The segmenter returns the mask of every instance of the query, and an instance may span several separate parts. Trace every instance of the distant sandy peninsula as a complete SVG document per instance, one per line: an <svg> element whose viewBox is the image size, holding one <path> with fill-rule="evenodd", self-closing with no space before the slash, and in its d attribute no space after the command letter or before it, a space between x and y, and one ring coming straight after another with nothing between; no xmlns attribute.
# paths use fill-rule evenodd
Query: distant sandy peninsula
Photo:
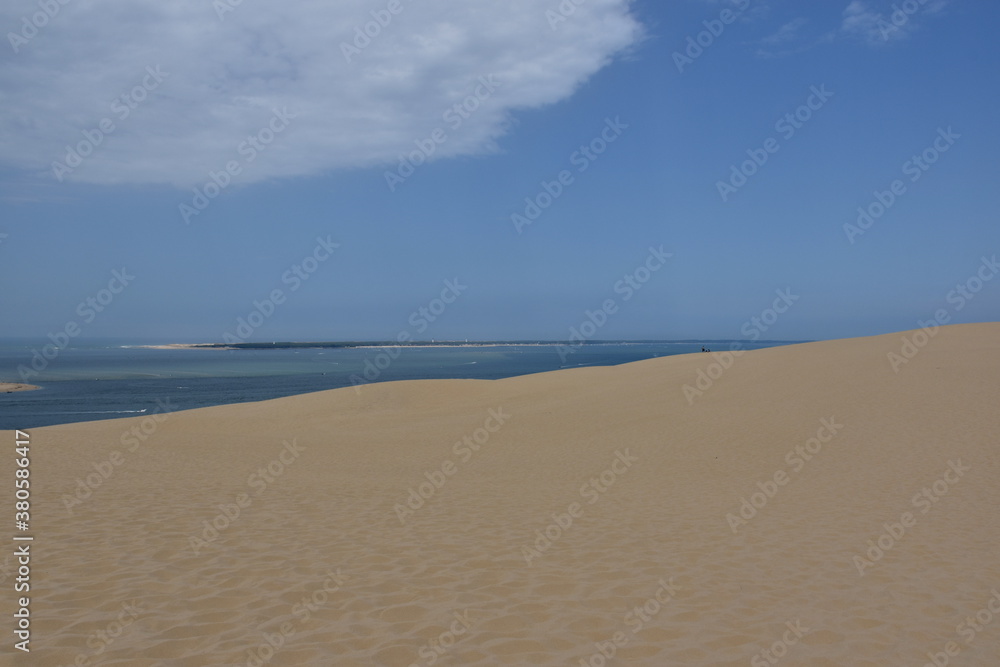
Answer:
<svg viewBox="0 0 1000 667"><path fill-rule="evenodd" d="M164 350L173 349L236 349L231 347L220 344L203 343L191 344L178 344L139 345L134 347L145 349L160 349Z"/></svg>
<svg viewBox="0 0 1000 667"><path fill-rule="evenodd" d="M194 343L178 343L129 346L144 349L212 349L216 350L305 349L415 347L490 347L584 345L590 346L634 344L669 344L682 345L687 344L700 345L739 342L734 339L730 340L577 340L572 339L567 341L549 340L473 341L417 341L411 340L359 341L297 342L286 341L280 342ZM800 343L809 341L773 340L757 340L758 344L779 344Z"/></svg>
<svg viewBox="0 0 1000 667"><path fill-rule="evenodd" d="M40 389L40 387L33 385L18 383L0 383L0 393L10 393L22 391L28 391Z"/></svg>

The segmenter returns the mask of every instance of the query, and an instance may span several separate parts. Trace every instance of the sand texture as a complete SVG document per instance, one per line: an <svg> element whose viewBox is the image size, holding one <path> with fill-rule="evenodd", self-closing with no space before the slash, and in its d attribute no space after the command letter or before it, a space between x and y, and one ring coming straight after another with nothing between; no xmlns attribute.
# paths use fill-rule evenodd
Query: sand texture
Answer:
<svg viewBox="0 0 1000 667"><path fill-rule="evenodd" d="M6 627L0 662L37 665L513 665L915 665L936 659L963 666L1000 666L1000 323L948 326L915 341L912 358L892 369L889 359L914 332L751 351L733 359L715 353L668 357L608 368L581 368L496 381L448 380L385 383L249 404L31 430L32 652L21 656ZM4 506L13 514L14 432L0 432L7 454L0 459ZM12 625L14 558L8 555L2 573L7 624Z"/></svg>

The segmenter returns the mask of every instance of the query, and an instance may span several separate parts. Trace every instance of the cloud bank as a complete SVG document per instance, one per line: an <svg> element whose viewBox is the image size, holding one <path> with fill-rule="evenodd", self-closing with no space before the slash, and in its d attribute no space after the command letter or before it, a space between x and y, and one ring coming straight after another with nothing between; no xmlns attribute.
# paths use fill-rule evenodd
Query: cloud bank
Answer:
<svg viewBox="0 0 1000 667"><path fill-rule="evenodd" d="M492 151L512 112L557 103L640 38L642 26L629 14L629 0L550 1L518 0L490 3L467 0L286 0L280 4L246 0L189 0L117 2L110 0L15 0L0 8L0 24L5 38L0 53L0 163L48 179L105 184L167 184L184 188L204 183L208 173L238 162L241 184L279 177L314 175L335 169L394 164L438 129L447 137L435 146L433 159Z"/></svg>

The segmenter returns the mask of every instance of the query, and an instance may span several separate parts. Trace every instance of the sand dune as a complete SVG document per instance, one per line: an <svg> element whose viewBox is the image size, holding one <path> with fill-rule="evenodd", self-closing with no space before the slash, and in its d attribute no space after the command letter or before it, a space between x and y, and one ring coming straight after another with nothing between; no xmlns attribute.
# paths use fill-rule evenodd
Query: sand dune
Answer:
<svg viewBox="0 0 1000 667"><path fill-rule="evenodd" d="M264 402L32 430L32 655L16 655L8 630L0 660L36 665L547 665L852 665L1000 665L1000 324L944 326L930 338L914 332L759 350L732 357L715 354L675 356L608 368L583 368L496 381L423 381L377 384ZM0 459L7 508L13 506L13 453ZM9 557L2 575L9 587L17 566ZM12 450L14 433L0 434Z"/></svg>

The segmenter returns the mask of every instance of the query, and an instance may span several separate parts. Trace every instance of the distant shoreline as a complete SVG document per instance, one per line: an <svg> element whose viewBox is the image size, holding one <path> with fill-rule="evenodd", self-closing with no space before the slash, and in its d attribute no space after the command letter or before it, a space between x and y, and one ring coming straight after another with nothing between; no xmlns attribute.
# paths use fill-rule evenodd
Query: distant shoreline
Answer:
<svg viewBox="0 0 1000 667"><path fill-rule="evenodd" d="M4 383L0 382L0 393L12 393L16 392L37 390L42 388L38 386L20 383Z"/></svg>
<svg viewBox="0 0 1000 667"><path fill-rule="evenodd" d="M133 347L145 349L201 349L224 350L250 349L254 350L273 349L357 349L395 347L431 347L435 348L456 347L490 347L513 346L540 346L573 345L578 343L558 342L461 342L416 342L412 341L403 343L387 341L373 341L371 342L312 342L308 343L296 342L250 343L229 344L225 343L166 344L160 345L141 345ZM619 343L604 342L604 344L623 344ZM601 344L598 342L588 342L588 344Z"/></svg>
<svg viewBox="0 0 1000 667"><path fill-rule="evenodd" d="M242 349L255 350L278 349L357 349L395 347L416 347L437 348L460 347L556 346L654 344L709 345L739 342L740 343L769 344L773 343L792 344L811 341L784 341L772 340L742 341L734 340L627 340L621 341L599 340L569 341L411 341L404 342L386 341L293 342L275 342L267 343L259 342L237 343L178 343L151 345L136 345L127 347L164 350L185 349L235 350Z"/></svg>

